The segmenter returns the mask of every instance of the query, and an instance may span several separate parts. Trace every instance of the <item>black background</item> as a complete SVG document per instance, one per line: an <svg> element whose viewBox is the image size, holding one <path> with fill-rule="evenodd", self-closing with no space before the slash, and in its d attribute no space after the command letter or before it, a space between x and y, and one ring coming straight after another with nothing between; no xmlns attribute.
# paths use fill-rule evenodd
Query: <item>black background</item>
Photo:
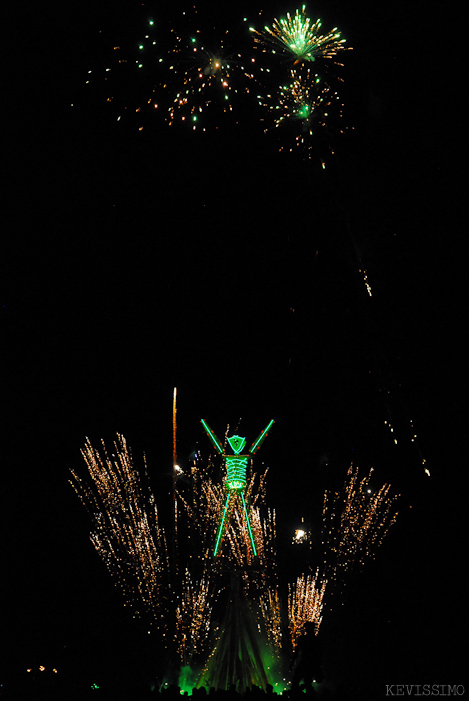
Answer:
<svg viewBox="0 0 469 701"><path fill-rule="evenodd" d="M380 698L387 684L463 684L458 640L462 626L463 428L462 406L464 369L460 329L463 324L461 190L458 180L457 125L449 115L454 92L448 83L445 56L433 56L439 29L421 7L333 2L312 8L327 26L339 25L353 50L344 56L344 121L355 128L339 141L325 171L299 154L279 154L280 129L265 135L256 110L235 128L221 127L204 136L146 119L143 132L112 117L98 80L87 93L84 83L90 66L105 66L108 48L100 32L138 38L148 8L86 3L49 8L17 9L11 18L4 81L6 104L2 278L3 417L2 464L2 629L5 679L39 663L71 669L88 680L108 669L112 675L136 657L141 638L88 540L89 520L68 483L68 469L84 470L79 452L86 437L111 443L117 430L127 437L137 461L145 451L157 500L164 502L172 457L172 390L178 388L178 458L184 468L195 449L210 452L198 420L203 416L218 434L239 419L249 440L273 417L277 421L258 458L270 467L268 499L279 515L279 547L286 548L300 516L318 523L323 490L341 484L351 460L402 494L400 518L377 557L352 588L345 608L330 615L328 653L332 674L350 687L374 684ZM202 22L222 24L250 7L223 8L200 3ZM289 8L264 6L264 20ZM360 269L366 269L374 296L368 297ZM412 444L411 419L419 439Z"/></svg>

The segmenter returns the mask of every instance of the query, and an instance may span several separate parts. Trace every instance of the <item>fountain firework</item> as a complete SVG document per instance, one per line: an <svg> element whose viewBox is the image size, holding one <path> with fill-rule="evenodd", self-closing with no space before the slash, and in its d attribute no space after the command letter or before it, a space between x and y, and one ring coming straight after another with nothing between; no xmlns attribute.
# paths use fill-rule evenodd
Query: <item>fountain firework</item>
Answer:
<svg viewBox="0 0 469 701"><path fill-rule="evenodd" d="M169 667L200 670L191 680L199 685L227 688L235 682L241 692L252 682L265 689L271 683L279 691L281 673L279 661L293 651L308 622L313 622L318 633L328 593L338 587L343 589L350 574L375 554L396 518L393 507L396 496L390 495L390 485L375 489L370 486L371 472L360 480L357 468L350 466L342 491L335 493L325 492L323 513L324 559L321 569L310 569L288 585L286 622L281 619L281 589L277 570L276 513L266 505L266 471L256 474L250 460L246 468L243 505L238 500L225 524L224 545L217 557L212 556L214 541L226 501L224 462L209 460L206 464L196 455L189 474L173 473L174 523L179 522L180 530L174 530L174 548L168 548L165 530L161 525L155 499L149 485L146 460L142 477L136 470L130 449L124 437L118 433L113 452L109 454L103 441L101 452L93 448L88 438L82 451L91 481L83 480L73 469L71 483L92 519L91 541L123 595L134 616L143 618L156 629L160 643L168 652ZM278 667L277 681L271 675L275 660ZM238 649L239 655L232 658L231 649ZM246 509L251 526L247 529Z"/></svg>

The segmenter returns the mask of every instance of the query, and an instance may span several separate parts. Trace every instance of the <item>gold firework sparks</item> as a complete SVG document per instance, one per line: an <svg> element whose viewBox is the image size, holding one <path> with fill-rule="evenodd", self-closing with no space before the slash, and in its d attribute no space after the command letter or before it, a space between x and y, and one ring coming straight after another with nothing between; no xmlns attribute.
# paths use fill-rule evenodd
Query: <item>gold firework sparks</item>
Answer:
<svg viewBox="0 0 469 701"><path fill-rule="evenodd" d="M203 577L200 582L193 583L190 573L186 568L185 578L180 605L176 608L176 636L178 643L178 652L181 662L187 664L195 657L203 653L210 633L210 627L212 607L212 598L210 594L209 580Z"/></svg>
<svg viewBox="0 0 469 701"><path fill-rule="evenodd" d="M288 589L288 625L293 649L295 648L299 637L305 632L305 625L308 621L314 623L317 635L322 619L323 600L326 587L326 580L319 577L319 570L317 570L314 576L302 574L293 584L289 584Z"/></svg>
<svg viewBox="0 0 469 701"><path fill-rule="evenodd" d="M102 440L102 455L95 449L87 438L82 454L92 480L91 485L84 481L72 470L72 485L91 517L93 526L90 537L95 548L116 583L122 590L126 604L132 608L134 616L146 616L151 623L164 626L168 589L169 560L164 530L160 527L156 503L148 485L144 485L134 465L131 453L123 436L118 434L114 446L115 452L109 455Z"/></svg>
<svg viewBox="0 0 469 701"><path fill-rule="evenodd" d="M325 558L327 578L334 581L343 580L346 572L363 565L367 559L374 557L376 551L382 543L389 529L395 522L398 512L393 513L393 506L398 495L390 495L390 484L385 484L375 491L370 483L373 467L367 476L359 480L358 467L350 465L342 491L332 494L326 491L324 498L323 515Z"/></svg>

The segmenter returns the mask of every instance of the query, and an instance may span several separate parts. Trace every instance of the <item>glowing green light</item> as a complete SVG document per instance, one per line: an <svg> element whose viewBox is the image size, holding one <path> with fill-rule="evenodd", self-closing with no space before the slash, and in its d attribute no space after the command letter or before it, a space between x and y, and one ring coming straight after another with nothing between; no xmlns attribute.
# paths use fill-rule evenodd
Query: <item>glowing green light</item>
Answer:
<svg viewBox="0 0 469 701"><path fill-rule="evenodd" d="M217 530L216 541L214 551L214 556L217 556L219 549L221 541L225 528L225 524L227 511L230 500L230 494L228 494L225 503L224 511Z"/></svg>
<svg viewBox="0 0 469 701"><path fill-rule="evenodd" d="M247 455L239 455L246 445L246 438L236 435L228 437L227 441L234 455L227 455L220 441L205 421L201 419L202 424L210 440L219 453L225 458L226 474L225 486L226 498L223 510L219 522L215 539L214 556L218 556L221 544L232 508L237 500L241 501L250 543L253 555L257 557L257 550L247 506L244 497L244 492L247 480L246 476L247 468L251 455L260 447L274 421L272 419L255 441Z"/></svg>
<svg viewBox="0 0 469 701"><path fill-rule="evenodd" d="M229 491L236 491L241 489L245 486L245 482L244 482L240 480L229 480L231 481L227 481L227 487Z"/></svg>
<svg viewBox="0 0 469 701"><path fill-rule="evenodd" d="M238 455L246 444L246 438L234 435L227 439L230 446L235 454Z"/></svg>
<svg viewBox="0 0 469 701"><path fill-rule="evenodd" d="M154 25L154 21L153 20L149 20L149 23L152 27Z"/></svg>
<svg viewBox="0 0 469 701"><path fill-rule="evenodd" d="M311 110L310 105L306 104L305 104L297 111L297 116L301 118L307 118L310 116Z"/></svg>
<svg viewBox="0 0 469 701"><path fill-rule="evenodd" d="M265 439L267 436L270 429L274 422L274 420L271 420L267 426L261 433L252 445L249 451L249 453L254 454L260 447L262 443Z"/></svg>
<svg viewBox="0 0 469 701"><path fill-rule="evenodd" d="M251 544L252 549L254 556L257 556L257 551L251 527L249 516L247 510L246 504L244 499L244 495L242 492L241 495L245 516L247 525Z"/></svg>
<svg viewBox="0 0 469 701"><path fill-rule="evenodd" d="M139 49L142 50L143 50L144 46L145 45L139 45Z"/></svg>
<svg viewBox="0 0 469 701"><path fill-rule="evenodd" d="M247 456L242 456L234 455L236 456L225 455L226 467L227 473L226 484L227 490L231 489L231 484L239 485L240 483L243 488L246 484L246 473L249 457ZM234 488L239 489L239 486Z"/></svg>

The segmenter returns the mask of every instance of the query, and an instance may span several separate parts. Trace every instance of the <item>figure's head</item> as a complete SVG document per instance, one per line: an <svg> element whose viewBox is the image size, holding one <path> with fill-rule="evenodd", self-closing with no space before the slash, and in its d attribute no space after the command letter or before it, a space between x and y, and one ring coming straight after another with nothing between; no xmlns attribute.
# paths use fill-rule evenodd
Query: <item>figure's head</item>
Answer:
<svg viewBox="0 0 469 701"><path fill-rule="evenodd" d="M229 444L234 453L237 455L242 451L246 444L246 438L234 435L227 438Z"/></svg>

